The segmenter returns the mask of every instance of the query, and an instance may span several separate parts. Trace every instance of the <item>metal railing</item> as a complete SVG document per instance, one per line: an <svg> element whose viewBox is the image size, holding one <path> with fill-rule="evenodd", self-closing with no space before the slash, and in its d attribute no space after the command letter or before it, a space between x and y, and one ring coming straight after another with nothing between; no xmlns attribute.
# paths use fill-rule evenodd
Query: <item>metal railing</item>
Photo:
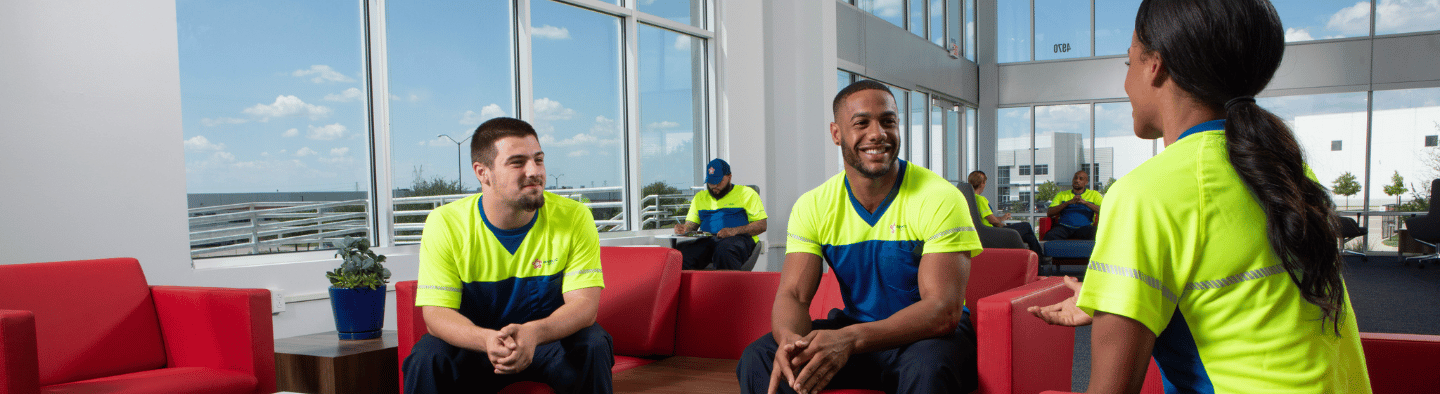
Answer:
<svg viewBox="0 0 1440 394"><path fill-rule="evenodd" d="M199 258L325 249L332 248L331 243L347 236L368 236L370 219L369 200L357 200L318 202L251 202L189 209L190 246L192 258ZM418 244L427 215L440 206L465 198L471 194L446 195L393 198L394 243L399 244ZM641 199L640 228L662 228L684 220L684 210L688 209L690 196L685 194L647 195ZM592 210L616 209L618 213L594 220L599 232L627 230L626 204L623 200L591 201L586 195L606 194L623 191L622 186L593 188L550 190L555 193L581 202Z"/></svg>

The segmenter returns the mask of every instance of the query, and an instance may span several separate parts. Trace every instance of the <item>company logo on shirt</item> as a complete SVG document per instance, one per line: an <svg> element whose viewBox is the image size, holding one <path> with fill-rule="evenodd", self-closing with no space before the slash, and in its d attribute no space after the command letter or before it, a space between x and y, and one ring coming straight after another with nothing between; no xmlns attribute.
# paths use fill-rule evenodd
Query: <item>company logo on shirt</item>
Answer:
<svg viewBox="0 0 1440 394"><path fill-rule="evenodd" d="M905 227L905 225L899 225L893 224L889 226L889 229L891 234L895 234L898 230L903 230Z"/></svg>
<svg viewBox="0 0 1440 394"><path fill-rule="evenodd" d="M540 269L544 265L553 263L559 260L557 259L553 259L542 261L539 259L537 259L532 262L532 267L536 269Z"/></svg>

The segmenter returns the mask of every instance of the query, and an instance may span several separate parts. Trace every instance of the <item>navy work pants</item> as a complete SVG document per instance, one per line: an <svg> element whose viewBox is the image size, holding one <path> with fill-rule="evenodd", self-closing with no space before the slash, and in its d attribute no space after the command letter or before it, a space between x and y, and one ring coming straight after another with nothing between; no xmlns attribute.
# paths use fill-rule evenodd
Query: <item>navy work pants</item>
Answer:
<svg viewBox="0 0 1440 394"><path fill-rule="evenodd" d="M1094 240L1096 236L1096 227L1092 225L1085 226L1077 228L1072 228L1061 225L1054 225L1044 236L1045 241L1058 240Z"/></svg>
<svg viewBox="0 0 1440 394"><path fill-rule="evenodd" d="M612 337L602 328L595 324L558 341L537 346L532 363L518 374L497 375L486 354L454 346L430 334L424 335L413 347L411 353L403 362L405 394L438 393L491 393L500 391L507 385L521 381L532 381L545 383L558 393L613 393L611 370L614 364Z"/></svg>
<svg viewBox="0 0 1440 394"><path fill-rule="evenodd" d="M688 270L696 270L705 268L713 263L716 269L727 270L738 270L747 262L752 251L756 244L750 235L737 235L723 238L713 237L700 238L693 241L679 244L675 247L683 254L683 261L682 268Z"/></svg>
<svg viewBox="0 0 1440 394"><path fill-rule="evenodd" d="M977 387L976 340L969 316L966 311L958 327L949 335L922 340L895 348L868 353L852 354L846 365L838 371L826 387L830 389L863 389L880 390L889 393L969 393ZM742 393L766 393L768 387L778 346L771 334L766 334L748 346L742 355L736 370ZM838 313L839 309L831 311L829 318L811 322L814 330L838 329L857 322ZM784 393L796 393L783 381L779 386Z"/></svg>

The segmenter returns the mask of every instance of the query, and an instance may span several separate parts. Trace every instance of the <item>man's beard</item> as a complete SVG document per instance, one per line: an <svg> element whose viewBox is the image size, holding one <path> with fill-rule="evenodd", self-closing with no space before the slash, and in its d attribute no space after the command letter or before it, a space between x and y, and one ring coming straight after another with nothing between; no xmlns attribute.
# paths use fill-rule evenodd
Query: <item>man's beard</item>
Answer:
<svg viewBox="0 0 1440 394"><path fill-rule="evenodd" d="M536 178L521 184L522 193L517 200L510 202L510 204L513 208L528 212L533 212L543 207L545 202L545 198L543 190L538 196L531 196L523 194L523 188L536 185L543 186L543 179Z"/></svg>
<svg viewBox="0 0 1440 394"><path fill-rule="evenodd" d="M1072 189L1072 193L1078 194L1083 193L1086 189L1086 187L1081 186L1077 186Z"/></svg>
<svg viewBox="0 0 1440 394"><path fill-rule="evenodd" d="M708 188L707 189L712 197L717 200L724 197L726 195L732 190L734 185L732 183L722 190L717 192L712 189Z"/></svg>
<svg viewBox="0 0 1440 394"><path fill-rule="evenodd" d="M870 179L877 179L889 173L897 161L898 156L895 156L893 151L891 152L892 156L883 167L873 171L864 167L862 162L859 158L857 148L853 146L842 148L842 155L847 165L855 169L864 177ZM887 150L893 150L895 144L888 144Z"/></svg>

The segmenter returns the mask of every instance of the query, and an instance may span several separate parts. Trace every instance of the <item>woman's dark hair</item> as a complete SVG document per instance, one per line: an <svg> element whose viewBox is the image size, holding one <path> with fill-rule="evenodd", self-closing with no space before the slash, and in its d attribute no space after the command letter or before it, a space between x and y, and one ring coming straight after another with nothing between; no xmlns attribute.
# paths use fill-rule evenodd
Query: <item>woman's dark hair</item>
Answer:
<svg viewBox="0 0 1440 394"><path fill-rule="evenodd" d="M1324 189L1306 176L1302 152L1294 136L1280 118L1255 104L1253 97L1265 88L1280 65L1284 50L1284 32L1277 13L1267 0L1144 0L1139 7L1135 28L1136 37L1148 53L1158 55L1169 77L1196 101L1226 114L1225 131L1230 162L1265 212L1268 241L1304 298L1322 309L1323 317L1338 333L1346 301L1341 276L1343 259L1335 246L1334 205Z"/></svg>

